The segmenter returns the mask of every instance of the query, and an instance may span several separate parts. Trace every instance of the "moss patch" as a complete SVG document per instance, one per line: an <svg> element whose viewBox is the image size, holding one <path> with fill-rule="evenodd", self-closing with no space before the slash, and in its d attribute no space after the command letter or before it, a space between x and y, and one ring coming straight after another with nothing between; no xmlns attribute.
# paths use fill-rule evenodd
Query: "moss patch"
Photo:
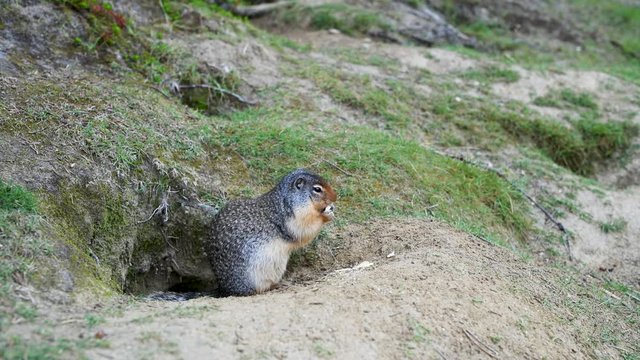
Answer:
<svg viewBox="0 0 640 360"><path fill-rule="evenodd" d="M58 194L49 196L46 200L44 206L45 212L52 218L56 219L55 229L59 237L70 250L70 264L71 270L75 277L76 286L82 291L103 294L121 290L123 283L124 264L121 259L130 256L130 247L135 235L131 230L130 226L131 216L127 214L127 210L122 201L122 195L112 190L105 184L87 187L76 185L62 186Z"/></svg>

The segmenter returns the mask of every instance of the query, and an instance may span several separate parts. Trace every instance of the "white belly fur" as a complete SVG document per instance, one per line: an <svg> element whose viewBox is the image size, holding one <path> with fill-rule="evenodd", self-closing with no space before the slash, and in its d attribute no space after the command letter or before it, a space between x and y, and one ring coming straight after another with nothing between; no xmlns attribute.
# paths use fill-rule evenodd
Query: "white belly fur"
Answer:
<svg viewBox="0 0 640 360"><path fill-rule="evenodd" d="M258 293L266 291L279 282L285 272L291 248L291 244L280 238L276 238L271 240L260 249L252 260L252 265L249 269L249 275L255 285L255 288Z"/></svg>

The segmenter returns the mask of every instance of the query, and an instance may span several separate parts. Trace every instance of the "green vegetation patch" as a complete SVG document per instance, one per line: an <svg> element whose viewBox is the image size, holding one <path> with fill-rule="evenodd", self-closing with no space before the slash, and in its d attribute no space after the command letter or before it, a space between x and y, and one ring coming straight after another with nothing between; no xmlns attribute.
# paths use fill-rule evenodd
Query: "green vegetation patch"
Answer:
<svg viewBox="0 0 640 360"><path fill-rule="evenodd" d="M479 22L467 23L459 23L459 28L464 33L473 36L492 50L499 51L512 51L522 47L522 43L513 36L505 25L497 23L478 21ZM455 14L455 10L449 10L449 14ZM453 15L454 20L457 16Z"/></svg>
<svg viewBox="0 0 640 360"><path fill-rule="evenodd" d="M488 120L497 122L509 133L513 136L526 139L532 142L556 163L571 170L580 175L592 175L596 163L623 158L631 149L632 141L638 134L638 126L629 121L615 122L600 122L590 117L584 117L574 122L572 128L555 121L536 117L528 118L517 113L497 110L490 111Z"/></svg>
<svg viewBox="0 0 640 360"><path fill-rule="evenodd" d="M585 92L576 92L570 89L564 88L565 89L554 90L543 96L535 99L533 103L539 106L562 108L565 107L581 108L591 110L597 110L598 106L592 95Z"/></svg>
<svg viewBox="0 0 640 360"><path fill-rule="evenodd" d="M399 68L400 64L399 60L390 57L372 54L371 54L366 50L360 48L342 47L328 49L328 53L341 60L349 62L353 64L362 65L369 65L379 67L383 69L395 69Z"/></svg>
<svg viewBox="0 0 640 360"><path fill-rule="evenodd" d="M602 232L607 233L617 233L622 232L626 229L627 225L627 221L623 218L615 218L617 219L612 219L608 221L602 222L599 223L599 226Z"/></svg>
<svg viewBox="0 0 640 360"><path fill-rule="evenodd" d="M37 201L34 195L20 186L5 182L0 179L0 246L0 295L4 297L9 295L8 283L12 281L12 276L17 273L28 276L36 269L35 260L42 256L50 254L52 250L51 246L39 234L42 220L37 213Z"/></svg>
<svg viewBox="0 0 640 360"><path fill-rule="evenodd" d="M343 219L349 221L361 221L378 216L398 216L402 215L425 216L430 214L477 234L500 234L507 238L522 237L531 228L527 218L527 204L516 190L492 173L429 151L416 143L398 138L381 131L360 127L325 128L304 119L303 115L277 110L253 110L234 113L212 140L240 154L262 185L269 186L294 167L307 167L318 169L322 173L334 174ZM299 123L294 127L285 126L281 118L294 119Z"/></svg>
<svg viewBox="0 0 640 360"><path fill-rule="evenodd" d="M17 360L32 359L43 360L65 358L85 358L84 350L97 347L107 347L109 343L104 340L100 340L91 338L83 339L76 339L56 338L52 335L36 338L24 338L18 335L6 337L4 336L0 337L0 358L8 360Z"/></svg>
<svg viewBox="0 0 640 360"><path fill-rule="evenodd" d="M521 32L519 27L509 23L508 14L503 14L487 19L470 17L463 9L468 9L469 0L446 0L434 5L463 32L478 39L480 44L480 51L493 56L497 60L529 68L540 69L573 67L596 70L612 74L640 85L640 7L632 2L624 1L575 0L563 2L560 13L554 2L538 3L542 13L548 12L552 17L545 16L539 24L528 24L539 28L532 31ZM550 27L554 22L567 24L566 29L559 32L556 26ZM457 48L459 50L469 54L469 49ZM563 32L567 32L568 37L559 35ZM576 41L566 40L577 37ZM516 16L524 16L516 11Z"/></svg>
<svg viewBox="0 0 640 360"><path fill-rule="evenodd" d="M30 192L19 186L6 183L0 180L0 211L8 212L9 211L23 211L27 213L35 213L37 206L37 201L35 196Z"/></svg>
<svg viewBox="0 0 640 360"><path fill-rule="evenodd" d="M405 128L424 112L424 104L420 102L421 97L400 81L389 80L382 84L376 84L369 76L349 74L345 72L312 64L308 64L301 67L297 74L310 79L328 95L338 102L361 109L367 114L379 116L386 120L388 128Z"/></svg>
<svg viewBox="0 0 640 360"><path fill-rule="evenodd" d="M570 3L582 20L585 20L583 25L589 30L598 32L607 35L617 48L630 58L640 59L640 7L632 2L616 1L580 0L573 0Z"/></svg>
<svg viewBox="0 0 640 360"><path fill-rule="evenodd" d="M50 266L47 261L53 254L53 245L45 236L45 221L38 215L39 205L35 195L22 187L18 185L6 182L0 179L0 358L6 359L41 358L30 354L37 354L49 352L34 344L28 346L19 338L10 337L6 331L13 322L20 321L34 322L39 316L37 309L30 302L25 302L16 297L13 292L15 278L25 282L31 282L37 275L51 271Z"/></svg>
<svg viewBox="0 0 640 360"><path fill-rule="evenodd" d="M123 33L128 29L129 23L125 16L113 10L112 4L96 0L49 0L55 3L60 4L71 8L81 13L87 20L90 26L89 33L85 39L79 38L75 39L76 44L91 50L102 44L112 45L122 40Z"/></svg>
<svg viewBox="0 0 640 360"><path fill-rule="evenodd" d="M519 73L513 70L502 67L500 66L492 65L477 69L470 70L462 74L463 78L471 80L475 80L484 83L492 83L499 82L510 83L517 82L520 78Z"/></svg>
<svg viewBox="0 0 640 360"><path fill-rule="evenodd" d="M97 54L105 62L118 68L123 59L128 68L140 73L168 96L172 94L179 95L183 103L199 110L210 112L217 112L218 108L235 99L232 95L240 81L234 72L226 72L203 65L189 53L172 47L162 40L162 35L143 28L134 30L134 25L124 15L114 11L111 4L95 0L50 0L77 11L85 17L89 24L86 35L75 39L76 45L87 54ZM185 9L195 9L204 16L227 16L226 12L215 5L196 0L184 2L164 0L158 3L166 15L172 23L178 23ZM106 46L118 51L103 51ZM227 21L236 24L240 20L232 19ZM113 57L116 53L122 56L122 59Z"/></svg>
<svg viewBox="0 0 640 360"><path fill-rule="evenodd" d="M348 35L366 34L370 31L375 30L389 30L391 25L376 12L358 7L342 3L329 3L316 6L296 6L286 12L282 17L283 21L288 25L293 25L303 23L308 23L312 28L319 29L336 29Z"/></svg>
<svg viewBox="0 0 640 360"><path fill-rule="evenodd" d="M417 125L433 136L442 144L461 144L465 141L459 135L463 135L477 146L493 149L510 142L529 141L556 163L580 175L592 175L598 163L624 159L632 148L633 140L638 134L638 126L629 121L615 122L600 122L594 110L597 106L588 95L572 93L568 91L560 92L561 98L574 106L588 107L589 111L568 126L556 121L543 118L521 105L511 103L504 106L487 104L478 100L449 95L446 84L433 84L440 92L428 98L401 82L388 80L383 84L377 84L369 76L358 76L312 64L302 64L297 74L309 78L322 90L336 101L362 110L367 114L379 116L384 119L388 130L402 130ZM504 73L498 67L481 72L472 72L466 76L487 81L515 81L517 73L510 75L510 69Z"/></svg>

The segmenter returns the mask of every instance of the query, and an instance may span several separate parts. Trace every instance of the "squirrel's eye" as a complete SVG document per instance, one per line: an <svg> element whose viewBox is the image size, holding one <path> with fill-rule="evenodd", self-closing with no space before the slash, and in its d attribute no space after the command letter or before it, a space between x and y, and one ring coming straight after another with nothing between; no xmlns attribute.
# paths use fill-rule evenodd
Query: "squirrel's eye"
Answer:
<svg viewBox="0 0 640 360"><path fill-rule="evenodd" d="M322 193L322 188L318 186L314 186L313 189L314 192L318 193Z"/></svg>

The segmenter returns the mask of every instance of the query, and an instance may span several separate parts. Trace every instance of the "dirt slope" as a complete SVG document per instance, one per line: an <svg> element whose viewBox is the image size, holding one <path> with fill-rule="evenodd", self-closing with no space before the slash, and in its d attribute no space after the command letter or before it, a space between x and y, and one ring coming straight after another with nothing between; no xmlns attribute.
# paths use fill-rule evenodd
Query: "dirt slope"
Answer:
<svg viewBox="0 0 640 360"><path fill-rule="evenodd" d="M376 358L461 358L486 359L489 353L498 358L558 359L565 358L575 359L614 356L619 352L615 347L593 348L585 341L594 326L600 321L598 331L615 325L631 339L638 336L625 322L612 317L599 295L576 287L576 281L594 282L521 260L510 251L490 245L441 223L431 221L394 219L377 221L350 227L335 234L345 246L334 260L326 260L327 271L311 279L294 269L282 288L263 295L241 298L200 298L184 302L134 301L124 298L99 310L107 322L88 330L78 313L59 313L57 334L73 337L93 337L94 333L104 331L110 347L90 350L88 354L91 359L197 359L226 357L247 359L262 358L348 358L353 359ZM578 301L587 305L579 310L567 305ZM343 267L350 263L356 268ZM561 289L558 280L565 284ZM605 295L607 301L615 300Z"/></svg>

